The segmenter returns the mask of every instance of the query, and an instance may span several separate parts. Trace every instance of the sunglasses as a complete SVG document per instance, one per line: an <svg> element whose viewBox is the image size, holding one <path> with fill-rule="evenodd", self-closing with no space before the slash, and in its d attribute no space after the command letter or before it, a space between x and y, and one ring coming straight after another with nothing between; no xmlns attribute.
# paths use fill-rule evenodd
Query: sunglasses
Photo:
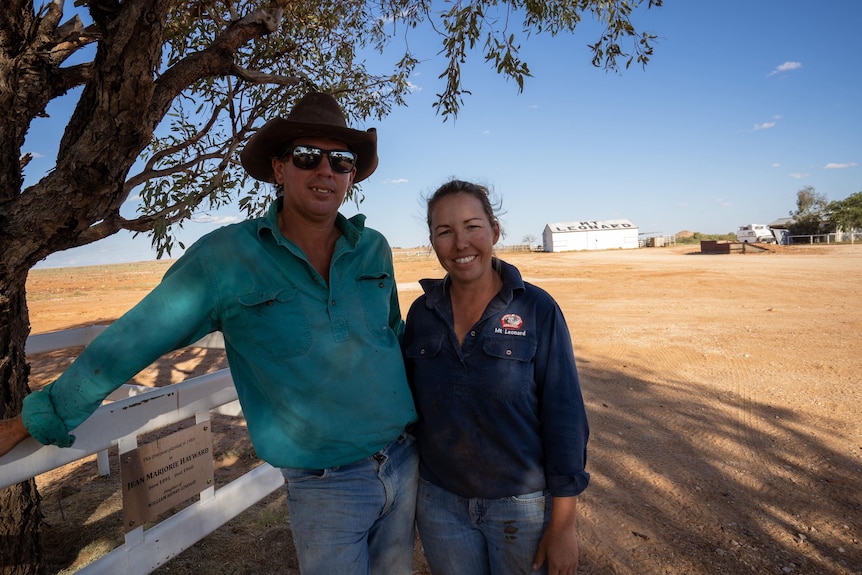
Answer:
<svg viewBox="0 0 862 575"><path fill-rule="evenodd" d="M326 150L318 147L307 145L296 145L288 148L285 152L282 157L286 157L289 155L294 166L300 169L307 170L315 169L320 163L325 153L328 157L329 163L333 171L337 173L349 173L355 168L357 160L357 155L349 150Z"/></svg>

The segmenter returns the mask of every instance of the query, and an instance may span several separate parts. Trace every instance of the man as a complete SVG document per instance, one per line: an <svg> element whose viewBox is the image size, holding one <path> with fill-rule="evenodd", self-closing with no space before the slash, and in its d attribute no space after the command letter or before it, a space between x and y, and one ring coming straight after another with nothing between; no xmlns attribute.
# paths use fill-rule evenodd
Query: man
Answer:
<svg viewBox="0 0 862 575"><path fill-rule="evenodd" d="M228 360L255 450L261 458L282 470L287 483L291 525L303 574L411 574L418 457L412 436L404 430L417 419L404 371L398 339L403 330L389 245L379 232L365 228L362 214L347 220L338 210L352 184L370 176L377 166L376 131L350 129L334 97L314 92L301 99L286 118L272 118L252 137L240 156L243 167L256 179L275 184L280 194L266 216L222 228L200 239L169 269L159 286L95 340L57 381L25 398L22 415L0 424L0 456L30 434L43 443L69 447L75 438L69 433L100 405L105 396L163 354L186 345L215 330L223 331Z"/></svg>

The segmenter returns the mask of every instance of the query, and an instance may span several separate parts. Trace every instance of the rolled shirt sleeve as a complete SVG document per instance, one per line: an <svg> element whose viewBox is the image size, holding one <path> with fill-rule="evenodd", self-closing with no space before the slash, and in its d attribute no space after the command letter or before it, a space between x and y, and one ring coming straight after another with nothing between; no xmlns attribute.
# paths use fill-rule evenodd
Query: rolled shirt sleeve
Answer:
<svg viewBox="0 0 862 575"><path fill-rule="evenodd" d="M207 288L203 267L206 263L204 258L196 259L187 254L174 264L157 287L133 308L113 323L89 345L69 368L55 381L25 398L22 414L23 422L29 433L42 444L70 447L75 439L71 432L96 410L108 395L164 354L190 344L217 328L213 318L215 293Z"/></svg>
<svg viewBox="0 0 862 575"><path fill-rule="evenodd" d="M587 487L590 475L585 471L589 430L570 334L561 310L555 303L546 319L546 337L540 338L536 356L536 378L542 399L542 438L545 455L545 474L550 493L557 497L577 495Z"/></svg>

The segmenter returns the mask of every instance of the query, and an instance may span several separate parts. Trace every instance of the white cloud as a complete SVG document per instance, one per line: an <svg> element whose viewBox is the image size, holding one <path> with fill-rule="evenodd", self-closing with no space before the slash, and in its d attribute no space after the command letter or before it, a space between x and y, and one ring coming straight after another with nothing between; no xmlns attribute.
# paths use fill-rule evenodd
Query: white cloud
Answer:
<svg viewBox="0 0 862 575"><path fill-rule="evenodd" d="M398 15L386 16L379 20L385 24L390 24L398 20L404 20L408 18L419 9L418 5L404 9L402 9Z"/></svg>
<svg viewBox="0 0 862 575"><path fill-rule="evenodd" d="M190 220L196 223L215 224L220 226L234 223L242 221L238 216L220 216L202 215L200 216L195 216Z"/></svg>
<svg viewBox="0 0 862 575"><path fill-rule="evenodd" d="M787 61L777 67L767 75L770 76L784 72L800 69L802 66L801 62Z"/></svg>
<svg viewBox="0 0 862 575"><path fill-rule="evenodd" d="M775 127L777 123L777 121L782 118L781 114L773 116L773 121L769 121L753 125L753 131L768 129Z"/></svg>
<svg viewBox="0 0 862 575"><path fill-rule="evenodd" d="M781 167L781 164L777 162L776 162L772 164L771 165L772 168L777 168Z"/></svg>
<svg viewBox="0 0 862 575"><path fill-rule="evenodd" d="M399 179L386 180L385 183L392 184L405 184L409 182L409 180L405 178L397 178Z"/></svg>
<svg viewBox="0 0 862 575"><path fill-rule="evenodd" d="M824 169L841 169L854 167L858 166L856 162L852 162L848 163L827 163L824 167Z"/></svg>
<svg viewBox="0 0 862 575"><path fill-rule="evenodd" d="M789 176L795 179L801 179L809 176L811 174L805 173L798 173L794 172L796 173L790 173Z"/></svg>
<svg viewBox="0 0 862 575"><path fill-rule="evenodd" d="M491 131L489 130L483 130L481 134L486 136L491 134Z"/></svg>

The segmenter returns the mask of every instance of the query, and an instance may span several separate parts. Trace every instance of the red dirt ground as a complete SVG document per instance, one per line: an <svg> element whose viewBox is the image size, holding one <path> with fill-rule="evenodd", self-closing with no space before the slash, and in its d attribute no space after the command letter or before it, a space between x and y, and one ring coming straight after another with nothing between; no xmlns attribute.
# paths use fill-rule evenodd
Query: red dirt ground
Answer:
<svg viewBox="0 0 862 575"><path fill-rule="evenodd" d="M696 246L596 252L499 254L520 268L525 278L549 291L559 301L571 329L592 431L588 466L593 481L581 498L581 574L862 574L862 416L862 298L862 245L777 247L763 254L702 255ZM39 477L48 528L44 531L53 571L69 572L122 540L118 472L108 479L97 478L90 460ZM136 303L159 280L168 263L152 262L142 264L32 271L27 285L33 334L112 320ZM298 573L281 492L251 509L160 569L157 573ZM217 484L222 484L257 463L240 421L214 419ZM209 350L183 350L149 368L136 381L158 386L224 366L223 355ZM419 293L417 279L441 275L432 255L403 251L395 255L403 312ZM75 355L61 352L31 357L34 388L47 382ZM418 548L416 573L428 573Z"/></svg>

